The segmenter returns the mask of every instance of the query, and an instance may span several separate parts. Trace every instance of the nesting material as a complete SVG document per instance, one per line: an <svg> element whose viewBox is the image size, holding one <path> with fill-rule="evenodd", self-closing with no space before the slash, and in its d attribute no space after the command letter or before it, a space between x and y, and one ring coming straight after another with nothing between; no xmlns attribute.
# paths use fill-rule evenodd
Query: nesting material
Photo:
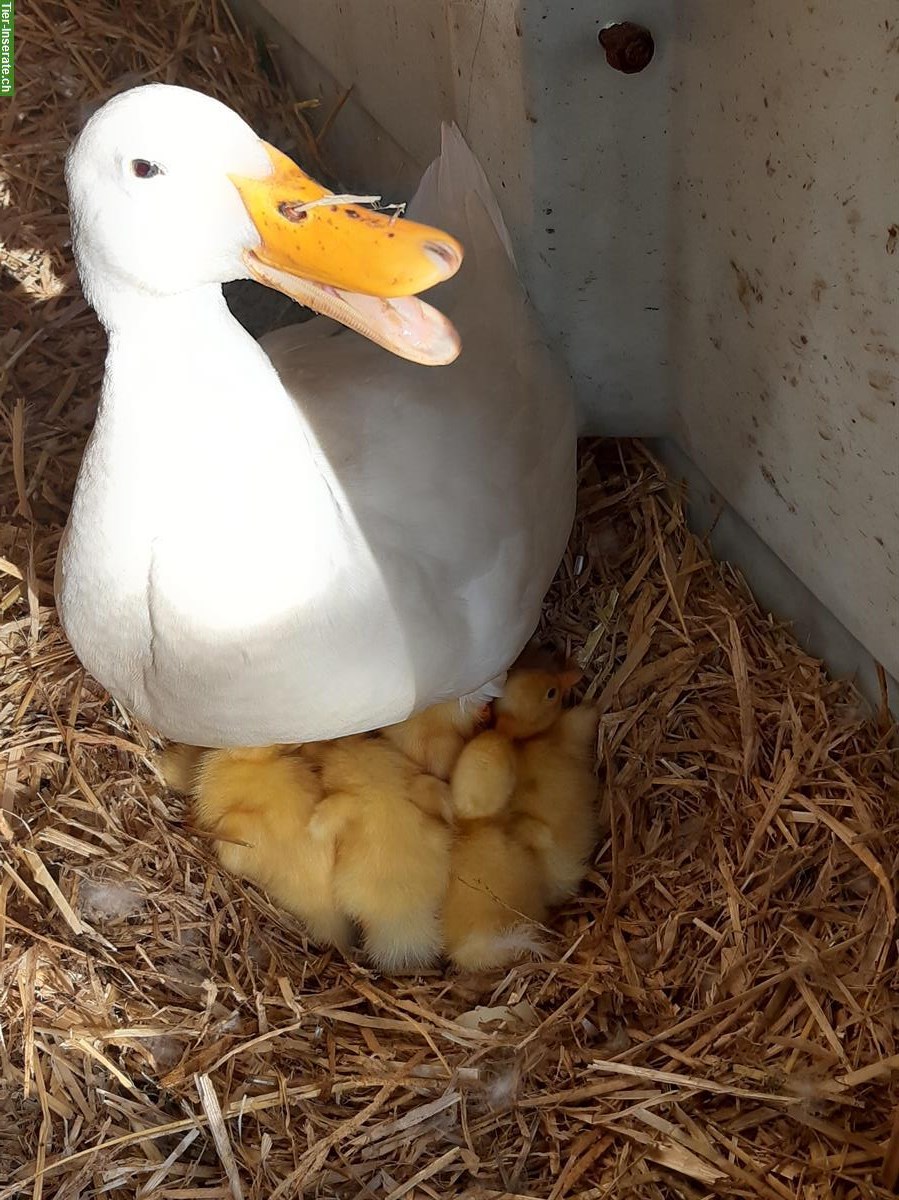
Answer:
<svg viewBox="0 0 899 1200"><path fill-rule="evenodd" d="M220 3L30 3L18 11L18 97L2 106L2 267L0 536L0 1196L125 1198L442 1197L661 1200L707 1196L863 1200L891 1195L899 1176L895 892L899 801L894 731L886 709L869 719L849 686L831 682L783 628L760 612L740 579L687 532L680 497L639 444L602 442L582 448L580 513L570 550L545 608L545 635L586 662L586 691L603 708L598 749L613 822L583 891L543 936L548 956L495 977L389 979L306 945L300 929L255 891L224 875L154 771L152 742L79 668L59 630L52 604L53 561L102 372L103 336L78 294L67 239L61 159L84 109L130 73L192 84L224 97L281 144L308 142L302 109L276 92Z"/></svg>

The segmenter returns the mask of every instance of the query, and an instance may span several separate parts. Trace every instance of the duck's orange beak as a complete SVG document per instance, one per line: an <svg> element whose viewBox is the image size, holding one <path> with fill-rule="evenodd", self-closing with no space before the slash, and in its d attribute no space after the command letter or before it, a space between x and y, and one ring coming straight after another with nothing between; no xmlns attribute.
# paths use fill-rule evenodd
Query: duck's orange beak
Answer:
<svg viewBox="0 0 899 1200"><path fill-rule="evenodd" d="M255 279L352 328L400 356L425 365L442 365L455 360L461 347L455 329L443 315L414 297L455 274L462 262L463 250L456 240L440 230L343 202L328 202L333 194L309 177L284 154L264 143L274 171L264 178L230 176L259 234L260 243L245 253L246 266Z"/></svg>

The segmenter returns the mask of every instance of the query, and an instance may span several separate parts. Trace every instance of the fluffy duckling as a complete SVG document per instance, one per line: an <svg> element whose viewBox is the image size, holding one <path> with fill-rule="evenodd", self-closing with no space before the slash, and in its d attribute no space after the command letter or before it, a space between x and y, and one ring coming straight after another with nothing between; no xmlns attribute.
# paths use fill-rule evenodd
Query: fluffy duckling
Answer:
<svg viewBox="0 0 899 1200"><path fill-rule="evenodd" d="M594 754L599 718L598 710L594 706L582 705L563 711L554 725L543 734L518 744L518 779L512 803L516 837L536 854L540 860L543 889L547 904L555 905L575 894L584 876L599 833L598 804L599 784L594 772Z"/></svg>
<svg viewBox="0 0 899 1200"><path fill-rule="evenodd" d="M336 843L310 836L310 824L323 796L321 781L311 764L284 746L230 750L206 750L174 745L165 752L160 765L169 785L192 796L196 826L216 836L215 848L220 862L228 871L261 885L276 903L302 919L314 941L347 950L352 943L353 924L337 902L334 890Z"/></svg>
<svg viewBox="0 0 899 1200"><path fill-rule="evenodd" d="M569 663L561 670L538 666L523 666L510 672L503 695L494 702L497 731L513 741L532 738L548 730L559 718L565 696L581 680L582 672L576 665Z"/></svg>
<svg viewBox="0 0 899 1200"><path fill-rule="evenodd" d="M490 704L479 705L457 700L452 700L434 705L401 723L381 729L382 736L426 772L447 782L464 746L490 717Z"/></svg>
<svg viewBox="0 0 899 1200"><path fill-rule="evenodd" d="M209 752L207 749L178 743L171 743L160 755L157 761L157 765L164 780L168 787L183 795L191 795L194 789L197 770L204 755Z"/></svg>
<svg viewBox="0 0 899 1200"><path fill-rule="evenodd" d="M527 926L544 920L550 906L573 894L582 878L597 835L596 799L598 787L593 771L591 744L597 734L598 714L586 705L562 712L562 698L581 676L573 667L558 671L525 668L510 673L503 698L495 703L496 729L478 735L466 745L453 772L451 790L460 835L453 851L450 881L443 916L444 944L453 964L464 970L487 969L507 964L540 945Z"/></svg>
<svg viewBox="0 0 899 1200"><path fill-rule="evenodd" d="M441 946L440 913L449 878L451 831L446 819L452 814L449 785L423 772L395 746L380 737L359 736L304 748L303 754L317 765L324 797L310 820L310 836L324 847L335 846L334 895L339 909L361 925L365 950L382 970L401 970L424 966L437 956Z"/></svg>
<svg viewBox="0 0 899 1200"><path fill-rule="evenodd" d="M540 872L538 856L514 836L509 822L494 818L461 823L452 856L449 884L443 910L443 943L447 955L455 967L464 971L487 970L508 964L528 953L537 953L541 941L531 930L531 924L545 921L547 909L541 889L536 882Z"/></svg>
<svg viewBox="0 0 899 1200"><path fill-rule="evenodd" d="M479 735L470 742L459 759L452 777L453 812L462 819L485 818L505 810L520 779L516 745L546 732L560 720L564 697L581 677L581 669L567 665L561 670L548 667L519 667L510 672L503 697L494 702L495 728Z"/></svg>

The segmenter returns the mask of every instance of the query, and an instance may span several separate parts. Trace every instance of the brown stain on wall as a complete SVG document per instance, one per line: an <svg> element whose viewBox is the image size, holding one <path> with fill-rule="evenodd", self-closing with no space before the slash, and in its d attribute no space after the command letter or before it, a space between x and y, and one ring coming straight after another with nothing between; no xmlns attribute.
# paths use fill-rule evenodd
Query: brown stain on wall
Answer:
<svg viewBox="0 0 899 1200"><path fill-rule="evenodd" d="M746 312L750 314L752 303L761 304L764 298L760 288L752 280L747 271L739 266L734 260L730 260L730 264L736 276L737 284L737 295L740 303Z"/></svg>

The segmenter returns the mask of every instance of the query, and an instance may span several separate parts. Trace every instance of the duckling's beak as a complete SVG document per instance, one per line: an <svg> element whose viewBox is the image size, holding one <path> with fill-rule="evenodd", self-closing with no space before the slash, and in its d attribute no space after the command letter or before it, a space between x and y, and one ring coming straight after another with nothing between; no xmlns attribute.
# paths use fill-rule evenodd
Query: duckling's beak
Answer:
<svg viewBox="0 0 899 1200"><path fill-rule="evenodd" d="M342 201L310 178L283 153L263 142L274 171L264 178L230 176L259 234L260 243L243 254L251 277L356 330L399 356L424 365L445 365L455 360L461 348L458 334L446 317L418 299L417 294L453 276L461 265L463 253L460 243L442 231Z"/></svg>

